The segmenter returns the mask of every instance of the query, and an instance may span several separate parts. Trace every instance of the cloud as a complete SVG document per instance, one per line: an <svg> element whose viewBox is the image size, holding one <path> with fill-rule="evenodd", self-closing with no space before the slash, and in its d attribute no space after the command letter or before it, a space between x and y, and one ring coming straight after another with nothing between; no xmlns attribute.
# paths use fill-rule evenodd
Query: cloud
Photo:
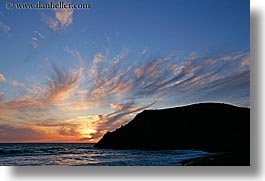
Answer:
<svg viewBox="0 0 265 181"><path fill-rule="evenodd" d="M91 83L87 93L88 97L93 99L91 100L95 100L99 101L108 97L114 97L118 96L120 97L130 90L131 86L131 80L129 80L129 73L127 77L126 75L129 71L130 68L125 68L121 67L121 63L126 57L128 53L128 50L124 49L123 49L121 53L115 56L113 60L108 60L109 58L108 56L101 53L99 53L94 56L93 63L89 69L88 71L89 79Z"/></svg>
<svg viewBox="0 0 265 181"><path fill-rule="evenodd" d="M32 98L24 94L21 95L21 96L12 100L8 100L8 101L5 100L0 102L0 110L7 110L5 111L12 110L29 110L40 109L42 104L43 103L39 102L37 98Z"/></svg>
<svg viewBox="0 0 265 181"><path fill-rule="evenodd" d="M79 52L75 50L71 49L67 46L64 50L65 51L72 55L74 57L78 59L79 61L80 66L82 66L83 62L83 59Z"/></svg>
<svg viewBox="0 0 265 181"><path fill-rule="evenodd" d="M63 70L62 70L55 65L53 65L53 72L51 75L51 80L49 80L47 84L48 86L45 91L41 96L40 99L47 103L52 102L58 100L62 100L66 98L67 98L69 91L74 89L77 88L78 84L80 81L82 77L83 71L82 67L80 67L71 71Z"/></svg>
<svg viewBox="0 0 265 181"><path fill-rule="evenodd" d="M76 123L67 122L70 120L64 120L66 121L59 120L62 122L58 122L58 118L57 121L55 119L51 119L45 120L45 119L43 120L38 120L34 125L36 128L45 130L49 129L51 133L52 131L54 135L60 136L64 136L77 137L81 135L80 132L76 131L79 129L80 125Z"/></svg>
<svg viewBox="0 0 265 181"><path fill-rule="evenodd" d="M154 107L159 105L174 106L199 102L214 101L231 103L245 106L249 106L250 72L250 56L249 52L236 52L228 55L218 56L205 56L195 55L187 57L177 57L173 54L170 54L158 57L150 56L146 53L139 61L130 62L129 51L124 49L114 57L110 57L109 53L98 52L89 63L86 67L79 52L66 47L64 50L74 57L79 60L79 65L71 69L55 65L51 65L51 72L49 78L44 86L32 85L28 88L24 88L30 92L30 95L26 92L17 98L9 100L0 100L0 121L6 121L10 120L19 121L27 120L35 125L37 129L44 133L48 126L53 136L61 140L67 137L67 139L88 140L92 142L96 141L101 138L106 131L111 131L131 120L135 115L143 110ZM39 120L38 117L48 117L47 120ZM49 123L48 118L52 118ZM44 111L50 111L49 114Z"/></svg>
<svg viewBox="0 0 265 181"><path fill-rule="evenodd" d="M97 134L93 134L92 139L102 136L101 132L108 130L110 131L115 129L119 126L126 123L137 113L154 105L157 101L153 101L159 98L171 101L180 104L195 102L216 101L220 101L234 103L245 106L249 106L249 62L250 57L248 52L238 52L233 54L218 57L192 56L178 61L174 55L168 55L158 58L152 58L144 63L130 67L126 69L122 68L119 61L117 64L111 63L107 66L104 61L95 61L92 67L95 69L92 75L94 86L89 90L93 90L92 93L98 91L99 95L104 95L107 101L111 100L119 94L120 90L124 90L121 100L132 100L128 102L121 104L110 103L110 107L116 111L102 116L98 122ZM143 106L139 106L133 101L147 99L153 100L152 102ZM103 63L99 67L95 62ZM122 89L122 85L126 85L126 89ZM87 94L91 96L91 91ZM98 94L92 94L94 96ZM181 96L175 96L179 94Z"/></svg>
<svg viewBox="0 0 265 181"><path fill-rule="evenodd" d="M60 10L56 11L55 15L56 19L60 22L61 27L66 27L70 25L73 21L73 10L71 9L62 9L64 10Z"/></svg>
<svg viewBox="0 0 265 181"><path fill-rule="evenodd" d="M49 26L49 28L55 31L59 30L59 22L57 20L50 17L44 14L42 14L42 18L45 23Z"/></svg>
<svg viewBox="0 0 265 181"><path fill-rule="evenodd" d="M148 53L148 49L146 48L142 50L141 53L143 55L147 54Z"/></svg>
<svg viewBox="0 0 265 181"><path fill-rule="evenodd" d="M120 110L129 109L127 108L132 108L132 106L136 103L133 102L129 102L125 104L115 104L111 103L110 106L112 109Z"/></svg>
<svg viewBox="0 0 265 181"><path fill-rule="evenodd" d="M30 49L25 58L23 62L23 63L27 63L30 59L32 59L37 52L37 50L40 46L42 42L45 38L43 34L38 31L34 30L36 31L33 31L33 33L32 38L28 41L30 48Z"/></svg>
<svg viewBox="0 0 265 181"><path fill-rule="evenodd" d="M38 48L40 43L43 38L44 40L44 36L38 31L34 31L34 35L31 40L30 43L32 48L34 49Z"/></svg>
<svg viewBox="0 0 265 181"><path fill-rule="evenodd" d="M95 125L95 130L98 130L94 133L91 133L91 137L90 140L97 140L103 136L107 131L112 131L118 127L129 122L136 114L154 105L158 101L154 101L152 102L142 106L136 106L134 102L130 102L122 104L110 104L111 109L112 108L117 109L117 111L111 112L111 113L99 116L97 121Z"/></svg>
<svg viewBox="0 0 265 181"><path fill-rule="evenodd" d="M75 136L75 137L80 135L81 134L74 129L76 128L69 127L71 128L63 127L59 130L59 134L65 136Z"/></svg>
<svg viewBox="0 0 265 181"><path fill-rule="evenodd" d="M73 13L74 13L73 9L58 9L56 10L55 11L55 17L53 18L49 16L45 15L47 14L42 14L43 21L50 27L48 28L50 28L55 31L63 29L67 27L73 23Z"/></svg>
<svg viewBox="0 0 265 181"><path fill-rule="evenodd" d="M41 132L31 129L33 128L27 127L21 127L5 124L0 124L0 142L23 142L39 140L44 138L45 136Z"/></svg>
<svg viewBox="0 0 265 181"><path fill-rule="evenodd" d="M106 100L117 99L120 97L131 100L147 98L151 100L161 97L163 98L167 98L171 96L181 103L186 103L190 101L188 97L198 91L198 98L201 92L207 93L207 87L209 90L214 88L223 90L226 89L232 91L229 85L233 83L233 78L237 78L240 83L247 89L248 87L249 77L243 75L247 72L249 72L250 57L248 52L238 52L228 55L216 57L198 56L194 55L183 59L178 58L171 54L156 58L154 57L147 57L145 61L136 64L132 64L126 67L122 66L122 60L127 58L128 52L124 53L121 53L120 59L109 60L109 57L101 53L94 55L93 63L89 69L89 78L92 82L86 92L90 100L95 100L102 101ZM218 93L211 92L216 98L216 100L222 100L222 97L228 96L229 91L218 91ZM240 93L243 89L239 88L237 93L233 96L240 98ZM198 101L208 101L203 95ZM245 79L239 79L240 76L245 77ZM177 96L175 95L181 94L182 96ZM181 97L181 101L177 99Z"/></svg>
<svg viewBox="0 0 265 181"><path fill-rule="evenodd" d="M38 49L39 44L39 40L35 37L33 37L31 41L31 44L32 48L36 49L37 47Z"/></svg>
<svg viewBox="0 0 265 181"><path fill-rule="evenodd" d="M36 30L35 29L34 34L42 39L44 39L44 38L43 34Z"/></svg>
<svg viewBox="0 0 265 181"><path fill-rule="evenodd" d="M107 121L108 124L106 125L110 125L112 127L114 122L117 121L125 116L126 116L133 113L137 113L141 111L150 107L156 103L158 102L156 101L154 101L146 105L142 106L133 106L133 103L119 104L118 109L119 107L119 110L106 115L107 116L104 116Z"/></svg>
<svg viewBox="0 0 265 181"><path fill-rule="evenodd" d="M48 129L53 132L54 135L57 135L57 137L66 137L70 138L71 137L75 139L79 139L81 140L84 138L88 139L92 138L92 134L96 134L97 132L97 128L99 117L100 116L94 116L89 115L91 116L78 116L62 120L59 121L61 122L56 122L56 120L52 119L44 120L40 120L33 126L35 126L39 129L47 130Z"/></svg>
<svg viewBox="0 0 265 181"><path fill-rule="evenodd" d="M248 56L242 59L244 60L241 61L241 65L242 67L247 66L251 65L250 64L250 57Z"/></svg>
<svg viewBox="0 0 265 181"><path fill-rule="evenodd" d="M83 72L83 68L81 66L75 69L69 70L62 70L55 65L53 67L51 77L47 83L47 87L45 88L36 95L33 96L33 97L26 94L23 94L19 97L15 99L6 101L0 101L0 109L13 110L27 110L48 109L69 97L73 91L77 89L78 85L81 80ZM25 87L25 85L16 81L12 81L11 84L14 86L20 86Z"/></svg>
<svg viewBox="0 0 265 181"><path fill-rule="evenodd" d="M13 80L10 84L16 87L21 87L25 88L25 84L17 81L15 80Z"/></svg>
<svg viewBox="0 0 265 181"><path fill-rule="evenodd" d="M5 24L1 21L0 22L0 27L6 34L10 34L9 33L11 30L10 26L9 26Z"/></svg>
<svg viewBox="0 0 265 181"><path fill-rule="evenodd" d="M179 60L173 55L168 55L157 58L150 57L145 61L138 64L125 67L122 62L127 58L128 51L124 50L112 60L107 56L102 53L96 54L93 59L92 64L87 70L83 70L82 58L79 52L71 50L67 47L65 50L75 57L79 59L80 64L78 68L69 70L53 65L52 68L52 73L48 82L46 88L37 88L33 97L25 95L13 100L6 102L4 107L12 109L21 109L33 107L34 108L44 108L54 105L63 110L83 110L88 109L118 100L136 100L145 99L151 101L160 98L165 99L171 97L180 103L190 101L185 99L196 92L198 98L200 94L213 94L217 99L228 96L232 84L236 83L244 87L244 90L248 88L249 80L249 67L250 57L248 52L240 52L219 57L194 56ZM13 86L26 86L13 80ZM240 92L243 88L238 88L238 93L233 96L242 95ZM111 104L112 108L122 106L118 104ZM199 100L202 101L208 101L203 95ZM215 93L209 90L228 90L226 91L218 91ZM3 75L0 73L1 81L5 80ZM181 94L182 100L178 100L178 94ZM88 74L84 76L83 72L87 72ZM81 89L81 84L86 86ZM85 76L85 81L82 81Z"/></svg>
<svg viewBox="0 0 265 181"><path fill-rule="evenodd" d="M4 96L4 92L2 91L0 91L0 101L2 101Z"/></svg>
<svg viewBox="0 0 265 181"><path fill-rule="evenodd" d="M6 80L3 74L0 74L0 82L6 82Z"/></svg>
<svg viewBox="0 0 265 181"><path fill-rule="evenodd" d="M41 94L42 90L41 86L33 84L28 88L27 89L30 94L37 95Z"/></svg>
<svg viewBox="0 0 265 181"><path fill-rule="evenodd" d="M111 44L111 40L109 35L106 33L105 32L104 37L105 39L108 44Z"/></svg>
<svg viewBox="0 0 265 181"><path fill-rule="evenodd" d="M157 60L148 65L141 68L135 69L136 80L134 84L133 96L141 96L166 95L177 94L178 92L184 94L189 94L189 92L199 91L201 89L205 87L209 87L209 85L213 83L217 80L221 78L225 80L229 85L230 78L238 74L238 72L241 68L241 62L246 59L250 55L247 53L238 53L234 55L222 57L212 58L211 63L207 57L194 57L183 60L182 63L178 64L174 62L166 62L162 63L161 61ZM246 67L247 71L249 71L249 67ZM215 96L217 97L220 95L216 94ZM222 85L218 85L219 87Z"/></svg>

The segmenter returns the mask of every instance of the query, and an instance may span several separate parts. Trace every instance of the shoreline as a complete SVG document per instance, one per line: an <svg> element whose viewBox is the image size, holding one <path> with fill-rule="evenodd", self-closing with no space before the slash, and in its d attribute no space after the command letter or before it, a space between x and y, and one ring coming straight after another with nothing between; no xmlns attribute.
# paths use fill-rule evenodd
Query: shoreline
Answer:
<svg viewBox="0 0 265 181"><path fill-rule="evenodd" d="M224 153L213 153L209 155L208 156L195 158L190 159L179 162L167 164L167 166L250 166L250 161L246 154L225 153Z"/></svg>

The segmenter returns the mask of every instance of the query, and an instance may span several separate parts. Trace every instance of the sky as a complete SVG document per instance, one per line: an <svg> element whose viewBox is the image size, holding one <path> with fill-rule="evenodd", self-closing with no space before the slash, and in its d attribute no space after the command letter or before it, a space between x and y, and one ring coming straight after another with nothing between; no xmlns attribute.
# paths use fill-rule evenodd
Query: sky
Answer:
<svg viewBox="0 0 265 181"><path fill-rule="evenodd" d="M221 102L250 108L250 22L249 1L245 0L232 1L228 0L153 0L87 0L63 1L70 3L85 3L90 4L90 9L16 9L15 7L10 10L6 8L6 0L0 2L0 142L96 142L108 131L112 131L129 122L138 113L146 109L160 109L181 106L201 102ZM12 3L37 3L34 1L14 1ZM43 4L51 1L41 0Z"/></svg>

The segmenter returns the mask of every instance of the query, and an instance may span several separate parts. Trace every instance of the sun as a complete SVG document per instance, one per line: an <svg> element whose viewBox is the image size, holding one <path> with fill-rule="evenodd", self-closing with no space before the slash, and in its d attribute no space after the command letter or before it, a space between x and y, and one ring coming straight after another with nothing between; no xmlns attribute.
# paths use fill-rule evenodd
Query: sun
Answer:
<svg viewBox="0 0 265 181"><path fill-rule="evenodd" d="M80 134L85 138L92 138L92 135L97 133L97 130L85 127L80 130Z"/></svg>

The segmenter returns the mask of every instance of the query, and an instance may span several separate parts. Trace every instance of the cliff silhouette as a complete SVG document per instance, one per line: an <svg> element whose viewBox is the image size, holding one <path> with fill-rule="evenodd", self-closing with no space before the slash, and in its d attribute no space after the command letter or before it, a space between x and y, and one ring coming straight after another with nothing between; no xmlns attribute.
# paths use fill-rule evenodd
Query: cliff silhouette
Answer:
<svg viewBox="0 0 265 181"><path fill-rule="evenodd" d="M219 103L200 103L181 107L158 110L145 110L137 115L133 120L126 125L121 127L114 131L106 133L100 141L94 146L98 148L113 149L143 149L152 150L175 149L179 150L186 149L193 149L211 152L227 152L239 155L242 155L237 159L245 159L245 163L249 163L250 143L250 109L246 108L238 107L231 105Z"/></svg>

